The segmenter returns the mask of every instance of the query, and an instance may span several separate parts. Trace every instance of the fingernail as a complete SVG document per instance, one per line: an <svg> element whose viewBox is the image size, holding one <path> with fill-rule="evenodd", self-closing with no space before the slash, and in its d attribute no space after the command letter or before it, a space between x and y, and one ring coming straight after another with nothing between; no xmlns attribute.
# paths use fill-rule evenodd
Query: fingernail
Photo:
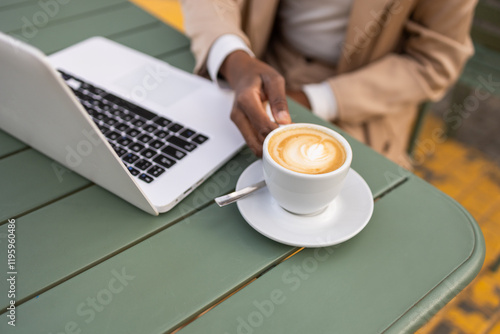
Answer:
<svg viewBox="0 0 500 334"><path fill-rule="evenodd" d="M277 116L276 121L281 124L286 124L291 123L291 119L289 114L287 111L283 110L277 113Z"/></svg>

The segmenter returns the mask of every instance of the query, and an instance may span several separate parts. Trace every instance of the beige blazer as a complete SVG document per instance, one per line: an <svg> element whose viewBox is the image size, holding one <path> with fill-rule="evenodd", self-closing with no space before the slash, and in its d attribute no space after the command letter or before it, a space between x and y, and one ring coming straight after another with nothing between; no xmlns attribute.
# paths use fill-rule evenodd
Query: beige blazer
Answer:
<svg viewBox="0 0 500 334"><path fill-rule="evenodd" d="M354 137L396 162L408 168L411 166L406 149L418 106L423 100L439 100L458 77L465 62L474 53L469 32L476 0L353 0L349 23L341 57L336 68L305 58L284 43L273 31L279 0L182 0L186 32L192 41L191 47L196 59L195 72L206 76L206 59L212 43L223 34L235 34L242 38L259 58L268 62L279 70L285 78L289 89L295 89L306 83L328 81L337 98L339 117L336 123Z"/></svg>

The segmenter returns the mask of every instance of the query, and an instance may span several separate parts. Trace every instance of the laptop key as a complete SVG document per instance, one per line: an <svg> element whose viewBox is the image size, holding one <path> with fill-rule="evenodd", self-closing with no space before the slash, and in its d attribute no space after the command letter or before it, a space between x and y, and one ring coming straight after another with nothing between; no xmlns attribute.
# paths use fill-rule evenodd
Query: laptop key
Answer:
<svg viewBox="0 0 500 334"><path fill-rule="evenodd" d="M153 118L153 123L154 122L162 127L167 127L172 121L163 117L158 117L154 119Z"/></svg>
<svg viewBox="0 0 500 334"><path fill-rule="evenodd" d="M96 122L97 125L101 132L105 135L111 130L106 126L104 124L100 124Z"/></svg>
<svg viewBox="0 0 500 334"><path fill-rule="evenodd" d="M156 155L158 153L154 150L150 149L147 149L143 150L140 154L144 157L148 159L150 159Z"/></svg>
<svg viewBox="0 0 500 334"><path fill-rule="evenodd" d="M127 124L123 123L118 123L114 125L115 129L119 131L124 132L128 130L129 128L129 126Z"/></svg>
<svg viewBox="0 0 500 334"><path fill-rule="evenodd" d="M113 148L119 157L120 157L128 152L128 151L121 147L114 145Z"/></svg>
<svg viewBox="0 0 500 334"><path fill-rule="evenodd" d="M164 167L169 168L173 166L176 162L176 161L165 156L160 154L154 159L152 160L155 162L163 166Z"/></svg>
<svg viewBox="0 0 500 334"><path fill-rule="evenodd" d="M124 105L127 101L124 100L110 93L108 93L103 97L107 100L117 105Z"/></svg>
<svg viewBox="0 0 500 334"><path fill-rule="evenodd" d="M141 133L140 131L134 128L131 128L131 129L127 131L127 134L131 136L131 137L135 137Z"/></svg>
<svg viewBox="0 0 500 334"><path fill-rule="evenodd" d="M103 122L110 126L112 126L117 123L119 122L115 119L110 117L105 117L103 120Z"/></svg>
<svg viewBox="0 0 500 334"><path fill-rule="evenodd" d="M145 143L149 143L147 142L151 141L152 137L146 134L142 134L144 135L139 136L137 139L142 142Z"/></svg>
<svg viewBox="0 0 500 334"><path fill-rule="evenodd" d="M155 125L151 124L147 124L147 125L143 127L144 130L150 133L151 133L158 129L159 128Z"/></svg>
<svg viewBox="0 0 500 334"><path fill-rule="evenodd" d="M57 71L60 73L64 80L67 80L71 78L72 77L68 74L58 69Z"/></svg>
<svg viewBox="0 0 500 334"><path fill-rule="evenodd" d="M123 120L129 122L127 121L131 121L136 118L135 117L135 116L131 114L127 113L124 113L119 117Z"/></svg>
<svg viewBox="0 0 500 334"><path fill-rule="evenodd" d="M136 142L134 142L128 146L132 151L137 152L141 151L143 148L144 150L144 146Z"/></svg>
<svg viewBox="0 0 500 334"><path fill-rule="evenodd" d="M132 139L129 138L125 136L122 136L121 138L117 140L117 143L123 146L127 146L131 143L133 142Z"/></svg>
<svg viewBox="0 0 500 334"><path fill-rule="evenodd" d="M208 140L209 138L201 134L199 134L193 138L192 137L192 141L193 141L199 144L202 144Z"/></svg>
<svg viewBox="0 0 500 334"><path fill-rule="evenodd" d="M97 95L101 95L105 92L103 90L96 87L92 85L87 83L83 83L82 87L87 90L91 92L92 94Z"/></svg>
<svg viewBox="0 0 500 334"><path fill-rule="evenodd" d="M91 107L84 105L83 105L89 115L93 117L93 116L97 114L97 112Z"/></svg>
<svg viewBox="0 0 500 334"><path fill-rule="evenodd" d="M115 107L114 107L108 112L113 115L117 117L120 117L125 113L119 109Z"/></svg>
<svg viewBox="0 0 500 334"><path fill-rule="evenodd" d="M178 160L179 160L186 156L187 154L184 152L169 145L169 146L166 147L161 151Z"/></svg>
<svg viewBox="0 0 500 334"><path fill-rule="evenodd" d="M150 120L156 117L157 117L157 115L134 104L128 101L126 101L112 94L108 93L105 97L107 100L117 105L122 106L128 110L148 120Z"/></svg>
<svg viewBox="0 0 500 334"><path fill-rule="evenodd" d="M69 77L71 78L66 79L66 84L74 91L78 91L82 84L82 81L73 77Z"/></svg>
<svg viewBox="0 0 500 334"><path fill-rule="evenodd" d="M156 114L142 108L138 106L131 103L128 103L128 110L148 120L151 120L158 116Z"/></svg>
<svg viewBox="0 0 500 334"><path fill-rule="evenodd" d="M110 131L110 132L106 134L106 137L111 140L115 140L121 137L122 136L118 133L114 131Z"/></svg>
<svg viewBox="0 0 500 334"><path fill-rule="evenodd" d="M162 168L158 166L154 165L154 166L150 168L147 172L149 174L155 177L158 177L165 172L165 169Z"/></svg>
<svg viewBox="0 0 500 334"><path fill-rule="evenodd" d="M190 129L186 129L180 133L180 137L181 136L185 138L189 138L195 134L195 131L194 131Z"/></svg>
<svg viewBox="0 0 500 334"><path fill-rule="evenodd" d="M196 144L188 142L185 140L181 138L174 136L171 137L166 140L178 147L190 152L194 150L197 146Z"/></svg>
<svg viewBox="0 0 500 334"><path fill-rule="evenodd" d="M157 137L162 139L168 136L169 134L169 132L161 130L158 131L153 134Z"/></svg>
<svg viewBox="0 0 500 334"><path fill-rule="evenodd" d="M140 118L133 120L132 123L133 124L138 127L141 127L147 122L143 119Z"/></svg>
<svg viewBox="0 0 500 334"><path fill-rule="evenodd" d="M87 91L80 92L82 91L75 91L75 95L77 96L81 103L82 102L87 101L92 101L93 99L92 97L87 95L86 92Z"/></svg>
<svg viewBox="0 0 500 334"><path fill-rule="evenodd" d="M132 175L135 176L139 175L140 171L136 169L131 166L127 167L127 168Z"/></svg>
<svg viewBox="0 0 500 334"><path fill-rule="evenodd" d="M123 158L122 156L122 160L126 162L127 163L132 164L138 160L139 160L139 157L136 155L132 153L128 153L130 154L126 154Z"/></svg>
<svg viewBox="0 0 500 334"><path fill-rule="evenodd" d="M110 108L109 105L105 104L102 100L98 100L96 99L92 101L92 103L94 106L96 108L100 110L105 110Z"/></svg>
<svg viewBox="0 0 500 334"><path fill-rule="evenodd" d="M165 146L165 143L161 141L157 140L155 140L151 142L150 141L149 146L152 148L156 149L160 149L161 147Z"/></svg>
<svg viewBox="0 0 500 334"><path fill-rule="evenodd" d="M152 166L152 163L144 159L140 159L142 160L137 161L134 166L142 170L145 170Z"/></svg>
<svg viewBox="0 0 500 334"><path fill-rule="evenodd" d="M96 116L95 114L93 118L98 120L102 120L107 117L106 116L104 113L103 113L95 109L94 109L96 112Z"/></svg>
<svg viewBox="0 0 500 334"><path fill-rule="evenodd" d="M183 130L183 126L177 123L172 124L169 128L169 130L173 132L177 132L181 130L182 128Z"/></svg>
<svg viewBox="0 0 500 334"><path fill-rule="evenodd" d="M144 173L142 173L139 177L139 179L147 183L151 183L154 179L154 178Z"/></svg>

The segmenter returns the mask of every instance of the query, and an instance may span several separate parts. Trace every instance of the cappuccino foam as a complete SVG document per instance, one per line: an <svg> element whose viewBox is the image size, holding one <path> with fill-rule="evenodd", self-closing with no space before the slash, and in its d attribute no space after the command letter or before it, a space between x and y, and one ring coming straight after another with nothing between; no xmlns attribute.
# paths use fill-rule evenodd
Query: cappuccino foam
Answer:
<svg viewBox="0 0 500 334"><path fill-rule="evenodd" d="M343 165L346 159L346 153L341 143L334 137L322 131L306 127L285 130L277 133L269 140L268 149L270 155L277 163L285 168L296 172L308 174L321 174L331 172Z"/></svg>

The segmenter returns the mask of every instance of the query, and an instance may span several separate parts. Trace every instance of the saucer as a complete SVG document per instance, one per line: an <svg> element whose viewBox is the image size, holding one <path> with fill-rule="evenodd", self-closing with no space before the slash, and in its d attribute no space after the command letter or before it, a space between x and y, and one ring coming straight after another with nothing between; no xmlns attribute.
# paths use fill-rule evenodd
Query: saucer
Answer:
<svg viewBox="0 0 500 334"><path fill-rule="evenodd" d="M270 194L267 187L262 188L251 195L237 202L239 211L250 226L263 235L271 239L284 244L301 247L324 247L341 243L357 235L367 224L372 216L374 205L372 193L364 179L351 168L348 173L343 187L340 193L335 199L324 211L313 216L303 216L293 214L281 208ZM249 186L264 179L261 159L246 168L241 175L236 186L236 190Z"/></svg>

